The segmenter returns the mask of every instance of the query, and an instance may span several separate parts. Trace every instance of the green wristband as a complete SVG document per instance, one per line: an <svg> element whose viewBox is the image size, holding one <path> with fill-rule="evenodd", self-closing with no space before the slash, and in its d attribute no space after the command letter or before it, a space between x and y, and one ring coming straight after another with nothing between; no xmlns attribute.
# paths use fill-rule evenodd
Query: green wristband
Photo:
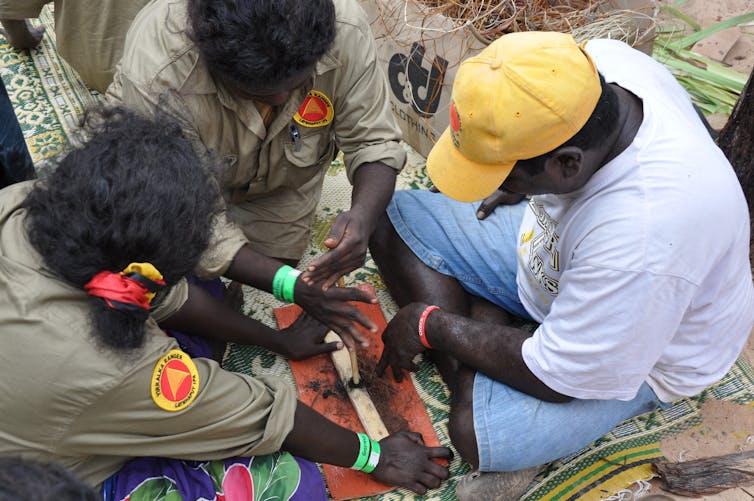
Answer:
<svg viewBox="0 0 754 501"><path fill-rule="evenodd" d="M359 440L359 452L357 458L355 462L351 468L355 470L359 470L363 471L363 469L367 464L370 457L371 446L370 442L371 442L370 438L366 434L360 433L356 433Z"/></svg>
<svg viewBox="0 0 754 501"><path fill-rule="evenodd" d="M294 269L291 266L285 265L279 268L274 276L272 284L272 292L274 296L278 299L282 301L284 300L283 293L283 287L284 281L290 271Z"/></svg>
<svg viewBox="0 0 754 501"><path fill-rule="evenodd" d="M379 462L381 450L379 442L374 440L370 439L371 445L371 451L369 455L369 458L366 464L361 470L362 471L369 474L373 472Z"/></svg>
<svg viewBox="0 0 754 501"><path fill-rule="evenodd" d="M291 269L288 273L284 278L282 286L282 294L283 300L294 304L294 293L295 285L299 275L301 274L301 270Z"/></svg>

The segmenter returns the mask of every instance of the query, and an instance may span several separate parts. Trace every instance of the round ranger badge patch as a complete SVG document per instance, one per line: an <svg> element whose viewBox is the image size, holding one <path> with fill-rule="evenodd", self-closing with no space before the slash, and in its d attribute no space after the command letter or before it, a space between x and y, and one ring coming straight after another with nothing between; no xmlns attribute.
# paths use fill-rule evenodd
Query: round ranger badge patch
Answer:
<svg viewBox="0 0 754 501"><path fill-rule="evenodd" d="M334 115L334 111L332 103L328 96L321 92L316 90L310 90L304 101L294 116L294 120L302 126L312 128L325 126L332 122Z"/></svg>
<svg viewBox="0 0 754 501"><path fill-rule="evenodd" d="M161 409L172 412L181 410L188 407L197 396L199 387L199 375L194 363L188 355L180 350L174 349L169 352L158 361L154 369L151 382L151 395L153 400Z"/></svg>

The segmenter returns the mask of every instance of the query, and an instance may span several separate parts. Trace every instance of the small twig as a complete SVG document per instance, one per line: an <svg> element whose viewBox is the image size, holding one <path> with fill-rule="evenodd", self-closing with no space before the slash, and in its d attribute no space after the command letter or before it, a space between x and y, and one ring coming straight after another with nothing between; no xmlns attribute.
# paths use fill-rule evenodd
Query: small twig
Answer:
<svg viewBox="0 0 754 501"><path fill-rule="evenodd" d="M360 384L360 376L357 357L357 354L355 350L350 350L349 348L349 352L352 370L352 381L354 385L358 387Z"/></svg>

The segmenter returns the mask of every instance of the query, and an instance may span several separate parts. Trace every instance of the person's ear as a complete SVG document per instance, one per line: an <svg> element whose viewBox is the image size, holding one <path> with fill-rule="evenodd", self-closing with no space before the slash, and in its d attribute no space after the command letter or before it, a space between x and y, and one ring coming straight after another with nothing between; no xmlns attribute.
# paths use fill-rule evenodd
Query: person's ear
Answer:
<svg viewBox="0 0 754 501"><path fill-rule="evenodd" d="M578 177L584 167L583 163L584 157L584 153L581 148L574 146L569 146L556 149L548 158L549 168L556 169L559 177L564 180L571 180Z"/></svg>

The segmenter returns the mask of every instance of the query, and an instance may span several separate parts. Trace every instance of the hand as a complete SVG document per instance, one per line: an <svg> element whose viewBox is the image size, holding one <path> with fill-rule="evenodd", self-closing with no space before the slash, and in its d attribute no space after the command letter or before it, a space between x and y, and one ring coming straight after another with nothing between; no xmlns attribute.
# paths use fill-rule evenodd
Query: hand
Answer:
<svg viewBox="0 0 754 501"><path fill-rule="evenodd" d="M449 475L448 468L432 460L436 458L448 460L452 459L452 451L446 447L426 447L420 434L412 432L401 431L387 437L380 441L381 455L377 466L372 474L376 479L388 484L407 488L419 494L423 494L429 489L437 488Z"/></svg>
<svg viewBox="0 0 754 501"><path fill-rule="evenodd" d="M498 188L494 193L483 200L477 210L477 218L481 220L485 219L488 215L492 213L497 206L502 205L514 205L521 201L524 197L524 195L511 192L502 188Z"/></svg>
<svg viewBox="0 0 754 501"><path fill-rule="evenodd" d="M326 290L333 286L340 277L362 266L365 261L369 237L373 228L368 224L354 211L347 211L337 215L323 244L330 250L310 263L301 277L307 284L312 285L316 283L321 284L322 289Z"/></svg>
<svg viewBox="0 0 754 501"><path fill-rule="evenodd" d="M511 192L501 187L492 194L483 200L477 210L477 218L481 220L485 219L488 215L492 213L497 206L502 205L514 205L521 201L526 196ZM429 189L430 192L439 193L439 189L433 185Z"/></svg>
<svg viewBox="0 0 754 501"><path fill-rule="evenodd" d="M398 312L388 324L382 335L384 349L376 368L377 374L382 375L388 365L390 367L395 381L401 382L404 376L403 371L407 370L413 372L418 368L413 361L416 355L424 351L424 347L421 343L418 334L418 323L421 315L427 305L420 303L412 303L402 308Z"/></svg>
<svg viewBox="0 0 754 501"><path fill-rule="evenodd" d="M365 346L369 346L369 339L359 330L359 324L371 332L377 332L377 326L367 315L349 302L356 301L370 303L377 303L377 298L373 292L356 288L344 287L334 287L324 290L316 284L311 286L298 279L296 284L295 293L296 303L317 319L339 335L349 349L355 349L357 343Z"/></svg>
<svg viewBox="0 0 754 501"><path fill-rule="evenodd" d="M273 350L291 360L299 360L311 357L319 354L333 351L342 348L342 343L337 342L323 343L324 339L330 328L320 322L306 312L302 312L296 321L289 327L280 331L278 336L281 338L279 347Z"/></svg>

